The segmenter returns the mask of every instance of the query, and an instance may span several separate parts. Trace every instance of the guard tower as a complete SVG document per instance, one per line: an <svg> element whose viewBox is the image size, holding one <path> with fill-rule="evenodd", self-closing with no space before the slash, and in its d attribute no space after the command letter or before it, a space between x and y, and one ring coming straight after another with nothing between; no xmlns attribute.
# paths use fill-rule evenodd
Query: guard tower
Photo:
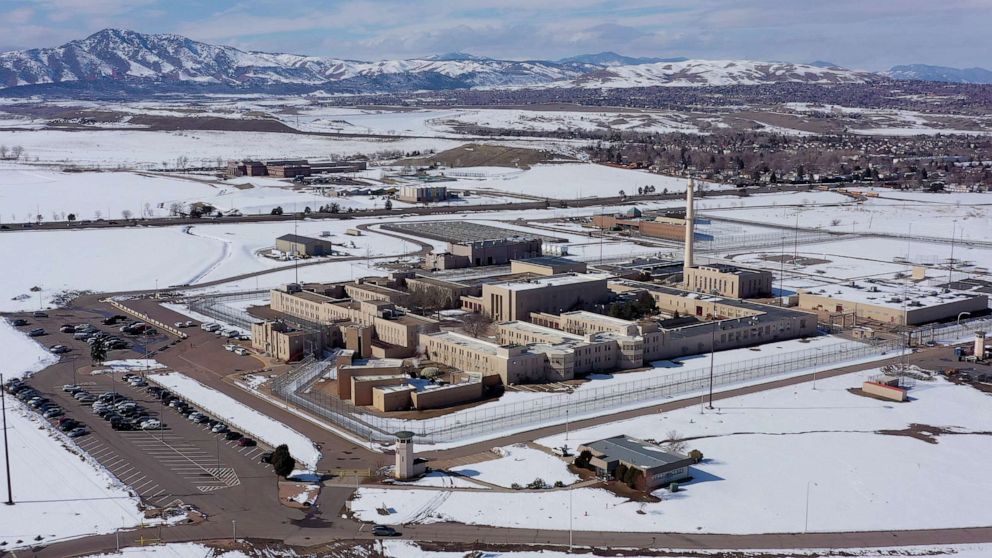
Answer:
<svg viewBox="0 0 992 558"><path fill-rule="evenodd" d="M404 480L410 479L416 476L415 469L415 460L413 446L413 438L415 434L410 431L400 431L395 433L396 440L395 449L395 479Z"/></svg>
<svg viewBox="0 0 992 558"><path fill-rule="evenodd" d="M975 334L974 355L977 359L982 360L985 358L986 348L986 331L976 331Z"/></svg>

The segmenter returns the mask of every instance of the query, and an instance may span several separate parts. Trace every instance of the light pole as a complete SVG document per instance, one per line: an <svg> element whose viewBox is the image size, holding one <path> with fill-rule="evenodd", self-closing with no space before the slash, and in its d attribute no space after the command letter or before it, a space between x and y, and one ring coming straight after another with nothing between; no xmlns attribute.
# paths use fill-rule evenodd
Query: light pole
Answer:
<svg viewBox="0 0 992 558"><path fill-rule="evenodd" d="M232 538L235 543L237 542L236 529L236 520L232 520Z"/></svg>
<svg viewBox="0 0 992 558"><path fill-rule="evenodd" d="M804 529L803 533L805 534L808 530L809 508L809 502L810 490L811 484L817 484L811 481L807 481L806 492L805 512Z"/></svg>
<svg viewBox="0 0 992 558"><path fill-rule="evenodd" d="M965 315L969 316L972 314L969 312L960 312L957 317L957 325L960 326L960 324L962 316L966 316Z"/></svg>
<svg viewBox="0 0 992 558"><path fill-rule="evenodd" d="M7 428L5 407L6 395L0 391L0 414L2 414L2 424L4 432L4 447L8 498L5 503L7 505L15 505L12 496L12 489L10 467L10 457L8 443L9 434ZM0 374L0 390L1 390L4 383L2 374Z"/></svg>
<svg viewBox="0 0 992 558"><path fill-rule="evenodd" d="M709 394L708 409L713 410L713 392L714 372L715 350L715 335L718 322L714 322L711 331L711 354L709 376Z"/></svg>
<svg viewBox="0 0 992 558"><path fill-rule="evenodd" d="M573 508L572 504L573 498L573 488L568 488L569 496L569 550L571 553L573 546Z"/></svg>

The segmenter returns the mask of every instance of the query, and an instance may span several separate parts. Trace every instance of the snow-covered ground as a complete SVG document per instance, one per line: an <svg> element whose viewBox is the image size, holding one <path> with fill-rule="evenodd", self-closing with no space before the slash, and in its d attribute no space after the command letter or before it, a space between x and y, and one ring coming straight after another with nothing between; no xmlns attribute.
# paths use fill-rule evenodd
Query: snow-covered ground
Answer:
<svg viewBox="0 0 992 558"><path fill-rule="evenodd" d="M124 165L146 168L175 168L178 157L187 157L191 166L216 166L218 160L249 158L257 159L304 158L320 160L332 155L350 156L361 153L443 150L455 147L462 142L432 138L399 138L395 140L349 139L320 136L264 132L222 131L202 131L82 130L76 131L37 130L33 131L0 131L0 144L24 146L26 161L109 168Z"/></svg>
<svg viewBox="0 0 992 558"><path fill-rule="evenodd" d="M452 468L453 471L468 477L505 487L510 487L515 484L523 487L539 478L549 486L559 482L567 485L577 481L579 477L568 471L564 461L543 451L520 444L497 449L501 456L496 459Z"/></svg>
<svg viewBox="0 0 992 558"><path fill-rule="evenodd" d="M117 552L89 555L88 558L248 558L249 555L237 550L220 550L197 543L171 543L167 544L125 548ZM273 557L282 556L278 553L267 554Z"/></svg>
<svg viewBox="0 0 992 558"><path fill-rule="evenodd" d="M503 169L494 173L491 167L471 167L454 169L453 177L460 177L454 182L445 183L450 188L477 190L492 190L559 199L567 199L596 196L601 197L618 196L621 189L628 195L636 194L638 187L653 185L660 194L663 190L678 192L685 190L687 180L668 176L589 163L567 163L563 164L541 164L520 172L506 172L513 169ZM473 174L478 173L478 177L464 178Z"/></svg>
<svg viewBox="0 0 992 558"><path fill-rule="evenodd" d="M14 506L0 506L0 542L6 550L133 527L143 521L143 515L138 508L138 498L94 460L76 448L74 442L16 399L3 393L7 410L7 426ZM5 321L0 324L0 359L4 363L5 379L26 375L45 367L57 359L21 333L14 330Z"/></svg>
<svg viewBox="0 0 992 558"><path fill-rule="evenodd" d="M189 401L211 415L273 447L282 444L287 444L291 454L299 462L311 468L315 467L320 457L320 453L310 439L282 423L218 391L208 387L185 375L174 372L172 373L150 375L149 379Z"/></svg>
<svg viewBox="0 0 992 558"><path fill-rule="evenodd" d="M704 462L693 468L694 480L677 493L655 491L661 502L638 504L599 489L573 489L573 528L587 530L748 533L925 529L989 525L992 512L984 503L992 497L992 484L975 481L984 477L984 464L992 455L992 442L986 418L992 410L992 398L968 386L958 386L940 379L916 384L909 403L898 404L859 396L848 392L877 371L869 371L823 380L777 389L717 402L718 409L701 413L696 407L650 415L569 433L569 446L618 434L661 440L675 432L707 457ZM490 492L451 493L422 510L431 492L363 488L352 509L362 518L389 523L450 521L511 527L569 528L569 491L506 494ZM879 430L904 430L914 423L946 430L931 443L904 435L880 434ZM564 433L537 441L552 448L567 443ZM375 510L384 505L396 509L396 514L384 519Z"/></svg>

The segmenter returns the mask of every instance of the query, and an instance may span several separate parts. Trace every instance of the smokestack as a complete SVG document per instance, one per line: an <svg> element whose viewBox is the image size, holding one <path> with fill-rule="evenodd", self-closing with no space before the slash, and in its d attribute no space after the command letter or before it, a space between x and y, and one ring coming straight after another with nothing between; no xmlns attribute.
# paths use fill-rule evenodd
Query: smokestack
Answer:
<svg viewBox="0 0 992 558"><path fill-rule="evenodd" d="M688 279L689 271L694 265L694 192L695 184L694 179L690 178L688 182L686 194L685 226L684 255L683 280L688 288Z"/></svg>

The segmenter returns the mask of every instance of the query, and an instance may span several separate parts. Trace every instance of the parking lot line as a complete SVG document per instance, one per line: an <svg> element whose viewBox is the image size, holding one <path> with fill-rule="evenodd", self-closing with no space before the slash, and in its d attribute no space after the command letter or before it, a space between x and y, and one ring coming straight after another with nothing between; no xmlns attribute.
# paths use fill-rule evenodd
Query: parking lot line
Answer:
<svg viewBox="0 0 992 558"><path fill-rule="evenodd" d="M132 487L138 492L149 484L150 484L154 481L148 479ZM143 478L138 480L141 480L145 478L141 477Z"/></svg>

